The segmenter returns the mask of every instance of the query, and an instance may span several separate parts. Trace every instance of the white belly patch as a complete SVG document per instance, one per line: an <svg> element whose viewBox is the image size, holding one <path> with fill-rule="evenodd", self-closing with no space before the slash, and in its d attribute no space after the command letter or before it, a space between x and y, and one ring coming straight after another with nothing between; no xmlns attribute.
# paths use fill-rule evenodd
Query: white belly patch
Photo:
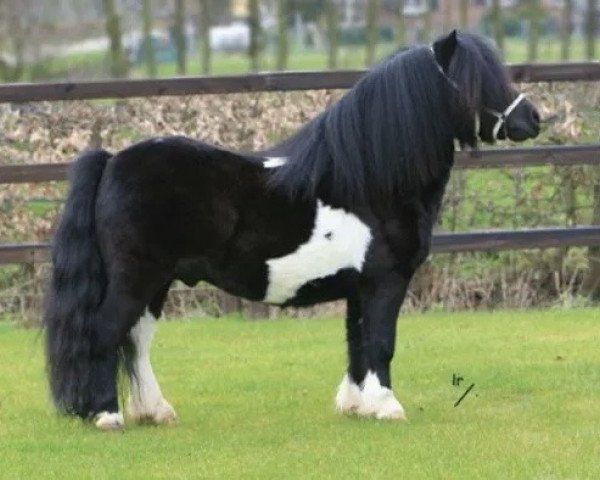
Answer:
<svg viewBox="0 0 600 480"><path fill-rule="evenodd" d="M266 303L280 304L294 297L300 287L312 280L332 275L344 268L354 268L360 272L372 237L369 227L360 220L357 216L342 209L333 208L324 204L318 199L315 223L311 236L307 242L301 245L293 252L282 257L267 260L269 275L267 292L264 299Z"/></svg>

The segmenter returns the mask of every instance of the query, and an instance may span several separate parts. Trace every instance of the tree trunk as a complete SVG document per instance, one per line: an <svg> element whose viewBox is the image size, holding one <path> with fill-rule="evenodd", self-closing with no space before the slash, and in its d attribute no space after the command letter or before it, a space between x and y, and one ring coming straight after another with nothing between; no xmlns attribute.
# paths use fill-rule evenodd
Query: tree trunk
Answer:
<svg viewBox="0 0 600 480"><path fill-rule="evenodd" d="M590 60L595 59L595 50L596 38L598 6L598 0L588 0L587 4L588 6L587 17L586 40L586 57Z"/></svg>
<svg viewBox="0 0 600 480"><path fill-rule="evenodd" d="M531 0L528 15L529 19L528 52L527 58L530 63L538 59L538 51L539 41L541 8L540 10L539 0Z"/></svg>
<svg viewBox="0 0 600 480"><path fill-rule="evenodd" d="M175 7L174 36L177 60L177 73L180 75L186 75L186 49L185 20L185 0L176 0Z"/></svg>
<svg viewBox="0 0 600 480"><path fill-rule="evenodd" d="M367 0L366 7L366 47L366 65L370 66L375 63L377 42L378 38L378 26L377 17L379 6L379 0Z"/></svg>
<svg viewBox="0 0 600 480"><path fill-rule="evenodd" d="M152 10L152 0L142 0L142 7L143 39L143 49L144 59L147 69L147 75L150 77L156 77L156 65L154 47L152 40L153 19Z"/></svg>
<svg viewBox="0 0 600 480"><path fill-rule="evenodd" d="M600 246L588 247L588 271L584 282L583 289L584 293L590 296L593 301L600 301ZM593 179L593 201L594 203L591 224L600 226L600 166L591 167Z"/></svg>
<svg viewBox="0 0 600 480"><path fill-rule="evenodd" d="M432 39L432 0L427 0L426 9L423 20L423 38L420 40L425 43L429 43Z"/></svg>
<svg viewBox="0 0 600 480"><path fill-rule="evenodd" d="M289 0L278 0L277 4L278 12L277 10L278 33L277 56L276 68L281 71L286 70L288 61L289 50L288 43L288 28L289 6Z"/></svg>
<svg viewBox="0 0 600 480"><path fill-rule="evenodd" d="M572 22L573 14L573 0L564 0L563 12L562 16L560 29L561 49L561 59L565 61L570 59L571 41Z"/></svg>
<svg viewBox="0 0 600 480"><path fill-rule="evenodd" d="M463 30L468 30L469 28L469 0L460 0L460 28Z"/></svg>
<svg viewBox="0 0 600 480"><path fill-rule="evenodd" d="M103 6L106 24L106 30L109 38L110 44L111 75L117 78L126 77L128 68L128 62L123 49L122 42L122 36L119 17L115 5L115 0L103 0Z"/></svg>
<svg viewBox="0 0 600 480"><path fill-rule="evenodd" d="M32 5L22 0L0 1L0 19L2 19L2 25L0 25L0 46L9 46L14 58L14 63L6 62L0 57L0 80L12 82L16 82L21 80L25 73L25 52L27 41L30 46L34 46L31 39L33 31L32 30L31 19Z"/></svg>
<svg viewBox="0 0 600 480"><path fill-rule="evenodd" d="M398 10L399 8L398 14L397 33L396 44L400 46L404 46L407 42L406 27L406 23L404 13L404 8L405 0L398 0Z"/></svg>
<svg viewBox="0 0 600 480"><path fill-rule="evenodd" d="M201 72L205 75L210 74L211 66L211 57L210 34L210 24L211 22L209 6L209 0L200 0L199 7L199 34L201 58Z"/></svg>
<svg viewBox="0 0 600 480"><path fill-rule="evenodd" d="M339 35L339 16L336 5L335 0L326 0L326 24L329 42L328 47L328 68L333 69L337 68Z"/></svg>
<svg viewBox="0 0 600 480"><path fill-rule="evenodd" d="M11 41L13 48L15 63L13 67L9 69L10 74L8 80L14 82L21 80L25 72L25 33L19 19L14 19L15 24L15 28L11 28Z"/></svg>
<svg viewBox="0 0 600 480"><path fill-rule="evenodd" d="M258 71L260 68L260 40L261 32L259 6L258 0L249 0L249 16L250 38L249 50L250 64L251 71Z"/></svg>
<svg viewBox="0 0 600 480"><path fill-rule="evenodd" d="M495 42L499 50L504 54L504 33L502 12L500 2L500 0L492 0L492 14L493 34Z"/></svg>
<svg viewBox="0 0 600 480"><path fill-rule="evenodd" d="M453 6L450 2L438 2L439 7L437 7L442 9L442 23L443 21L442 30L443 33L447 33L454 29L456 25L453 20ZM454 7L456 7L455 3Z"/></svg>

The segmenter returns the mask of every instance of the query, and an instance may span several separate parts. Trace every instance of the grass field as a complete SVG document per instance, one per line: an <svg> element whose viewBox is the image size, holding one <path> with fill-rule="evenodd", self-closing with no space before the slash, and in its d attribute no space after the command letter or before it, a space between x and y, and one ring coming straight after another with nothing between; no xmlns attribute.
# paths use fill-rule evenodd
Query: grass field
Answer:
<svg viewBox="0 0 600 480"><path fill-rule="evenodd" d="M249 72L250 66L248 55L241 53L228 53L214 52L212 56L211 69L211 75L240 74ZM288 70L327 70L327 53L322 50L311 50L295 49L289 54ZM361 46L349 46L339 48L338 57L338 69L364 68L366 47ZM527 44L523 39L511 38L505 38L505 58L508 63L527 62ZM557 38L547 37L540 42L537 62L553 62L560 61L560 43ZM575 38L572 40L571 57L572 61L585 59L585 45L582 39ZM189 75L198 75L200 71L200 53L190 53L188 57L187 71ZM272 51L267 51L261 57L261 70L276 70L275 62L276 54ZM176 63L159 63L157 75L161 77L168 77L177 76ZM391 43L382 43L377 46L377 58L382 59L396 50L398 45ZM144 77L146 73L145 66L141 65L133 67L133 75L137 77ZM598 41L596 50L600 52L600 41Z"/></svg>
<svg viewBox="0 0 600 480"><path fill-rule="evenodd" d="M600 311L587 310L409 315L401 319L394 369L397 395L408 411L409 423L386 423L334 415L332 400L344 367L343 322L339 319L248 322L237 319L174 322L161 325L153 352L155 367L167 398L176 406L180 419L175 427L128 426L124 434L104 434L81 422L57 417L48 405L41 354L42 342L38 332L17 329L6 322L0 324L0 478L343 478L462 479L481 478L568 479L598 478L600 470ZM476 386L457 408L452 405L471 382ZM460 387L451 385L453 372L465 377Z"/></svg>

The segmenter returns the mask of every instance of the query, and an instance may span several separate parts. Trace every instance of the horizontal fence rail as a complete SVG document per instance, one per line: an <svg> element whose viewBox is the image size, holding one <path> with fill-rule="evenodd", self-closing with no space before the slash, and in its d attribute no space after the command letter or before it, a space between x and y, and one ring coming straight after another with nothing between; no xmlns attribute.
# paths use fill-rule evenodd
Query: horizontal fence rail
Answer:
<svg viewBox="0 0 600 480"><path fill-rule="evenodd" d="M478 251L492 251L530 249L575 246L591 246L600 245L600 226L582 226L573 228L545 228L521 230L494 230L478 232L452 233L433 235L431 253L444 253Z"/></svg>
<svg viewBox="0 0 600 480"><path fill-rule="evenodd" d="M572 228L546 228L522 230L496 230L476 232L454 233L438 233L433 236L431 248L431 253L445 253L531 249L576 246L591 246L600 245L600 226L588 226ZM49 261L50 244L20 244L18 245L0 245L0 264L23 263L41 263Z"/></svg>
<svg viewBox="0 0 600 480"><path fill-rule="evenodd" d="M67 179L68 169L71 163L59 163L55 164L34 164L8 165L0 166L0 184L15 183L32 183L54 181L63 181Z"/></svg>
<svg viewBox="0 0 600 480"><path fill-rule="evenodd" d="M20 102L122 98L174 95L217 94L274 91L312 90L319 89L343 89L352 87L361 76L365 74L366 70L337 71L282 72L219 76L196 76L161 79L132 79L76 82L0 84L0 102ZM600 62L566 62L568 63L522 64L509 65L508 69L513 80L517 82L592 81L600 81Z"/></svg>
<svg viewBox="0 0 600 480"><path fill-rule="evenodd" d="M285 72L214 77L186 77L166 79L93 81L72 83L20 84L0 84L0 102L20 102L142 97L161 95L183 95L326 89L342 89L351 87L364 74L363 70L320 72ZM432 253L512 250L575 246L600 246L600 225L573 228L549 228L512 231L508 230L456 233L438 233L432 238ZM549 165L572 165L579 164L600 165L600 144L571 146L552 146L533 148L490 149L471 152L457 152L456 168L492 168ZM510 76L517 82L600 81L600 62L575 62L573 63L523 64L509 66ZM55 181L65 181L69 163L52 164L0 165L0 184ZM19 245L0 245L0 264L19 263L43 263L49 260L50 248L48 244L23 244Z"/></svg>
<svg viewBox="0 0 600 480"><path fill-rule="evenodd" d="M456 161L455 167L463 169L485 168L528 167L547 165L600 165L600 143L590 145L567 145L527 148L494 149L480 150L469 152L457 152L455 157ZM0 165L0 183L28 183L58 181L66 180L70 163L47 163L33 164L18 165Z"/></svg>
<svg viewBox="0 0 600 480"><path fill-rule="evenodd" d="M554 165L568 166L575 165L600 165L600 144L592 144L590 145L558 146L551 146L528 148L490 149L473 151L457 152L455 168L465 169L482 168L497 168ZM66 180L69 163L58 163L54 164L40 164L0 165L0 184L13 183L29 183Z"/></svg>

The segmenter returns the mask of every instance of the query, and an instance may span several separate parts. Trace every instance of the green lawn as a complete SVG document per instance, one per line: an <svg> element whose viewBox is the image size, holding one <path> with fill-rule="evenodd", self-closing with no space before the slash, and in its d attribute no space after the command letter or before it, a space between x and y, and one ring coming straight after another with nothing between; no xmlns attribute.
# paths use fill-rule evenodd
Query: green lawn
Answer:
<svg viewBox="0 0 600 480"><path fill-rule="evenodd" d="M49 58L29 67L29 72L26 80L41 81L45 78L60 79L74 76L92 78L106 73L108 63L107 52L99 52L79 53L62 57ZM288 63L287 70L327 70L327 53L324 49L312 50L292 45ZM250 69L249 57L244 53L233 53L213 52L211 64L211 75L227 75L247 73ZM341 46L338 51L338 69L365 68L366 46ZM508 63L527 62L527 41L521 38L505 37L505 58ZM556 37L543 37L539 42L537 62L553 62L560 61L560 40ZM260 70L269 71L276 70L275 58L276 58L275 48L272 44L261 56ZM584 39L572 38L570 61L585 60L586 56ZM200 75L200 52L189 52L187 59L187 75ZM157 77L172 77L178 75L175 62L158 64L157 69ZM376 52L378 59L382 59L397 49L397 45L392 42L378 44ZM132 77L146 77L146 67L142 65L133 65L131 73ZM600 38L596 46L596 51L600 53Z"/></svg>
<svg viewBox="0 0 600 480"><path fill-rule="evenodd" d="M161 325L153 352L155 369L168 399L175 405L180 418L178 426L162 428L129 425L124 434L105 434L77 421L56 417L49 406L44 383L40 334L0 323L0 478L340 478L462 479L481 478L568 479L599 478L600 463L600 311L587 310L409 315L401 319L394 369L397 394L409 414L409 423L386 423L334 415L331 401L344 368L343 322L339 319L248 322L237 319L174 322ZM477 385L456 409L452 405L470 382ZM460 387L450 385L453 372L466 378Z"/></svg>
<svg viewBox="0 0 600 480"><path fill-rule="evenodd" d="M212 58L211 75L241 74L249 71L249 60L247 55L240 53L226 53L214 52ZM323 50L307 50L297 49L289 54L288 70L327 70L327 53ZM340 47L338 54L338 69L365 68L365 46ZM508 63L518 63L527 61L527 44L523 39L513 38L505 38L505 58ZM560 42L558 38L547 37L540 40L537 62L553 62L560 61ZM572 38L571 60L585 60L585 44L582 39ZM200 53L188 55L187 73L192 76L200 73ZM164 77L177 76L176 63L158 64L158 77ZM275 70L275 53L270 51L263 54L261 58L261 70ZM377 58L382 59L393 52L397 47L394 43L384 43L377 46ZM133 76L142 77L146 75L145 65L133 67ZM596 51L600 53L600 39L597 43Z"/></svg>

